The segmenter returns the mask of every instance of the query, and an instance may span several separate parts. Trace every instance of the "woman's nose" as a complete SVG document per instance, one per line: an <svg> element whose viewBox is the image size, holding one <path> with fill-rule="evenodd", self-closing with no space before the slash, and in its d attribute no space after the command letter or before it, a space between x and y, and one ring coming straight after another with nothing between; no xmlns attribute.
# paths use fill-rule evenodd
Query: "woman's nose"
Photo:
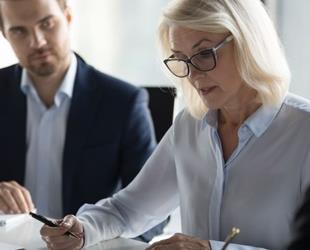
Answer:
<svg viewBox="0 0 310 250"><path fill-rule="evenodd" d="M199 70L194 67L193 65L189 64L188 63L189 69L189 73L187 77L190 82L195 82L198 78L203 77L205 77L207 73Z"/></svg>

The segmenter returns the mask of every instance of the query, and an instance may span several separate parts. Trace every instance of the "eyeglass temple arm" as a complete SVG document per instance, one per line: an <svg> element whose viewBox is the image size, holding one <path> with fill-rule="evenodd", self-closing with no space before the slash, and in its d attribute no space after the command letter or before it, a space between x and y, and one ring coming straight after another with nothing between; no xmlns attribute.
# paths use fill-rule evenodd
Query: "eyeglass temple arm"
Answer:
<svg viewBox="0 0 310 250"><path fill-rule="evenodd" d="M233 38L233 35L228 35L226 38L214 47L214 51L216 51L217 50L225 44L233 40L234 36Z"/></svg>

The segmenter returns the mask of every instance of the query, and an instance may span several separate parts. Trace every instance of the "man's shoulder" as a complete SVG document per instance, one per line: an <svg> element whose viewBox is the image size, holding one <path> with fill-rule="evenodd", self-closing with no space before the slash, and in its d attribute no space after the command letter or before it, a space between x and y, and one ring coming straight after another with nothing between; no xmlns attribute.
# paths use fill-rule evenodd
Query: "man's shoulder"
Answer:
<svg viewBox="0 0 310 250"><path fill-rule="evenodd" d="M0 68L0 74L2 77L5 76L9 77L13 75L12 74L20 73L21 71L20 66L17 64L13 64L15 65L11 65L6 67Z"/></svg>
<svg viewBox="0 0 310 250"><path fill-rule="evenodd" d="M2 92L5 92L5 89L19 88L19 83L18 79L20 78L21 74L21 67L17 64L16 64L6 67L0 69L0 87Z"/></svg>

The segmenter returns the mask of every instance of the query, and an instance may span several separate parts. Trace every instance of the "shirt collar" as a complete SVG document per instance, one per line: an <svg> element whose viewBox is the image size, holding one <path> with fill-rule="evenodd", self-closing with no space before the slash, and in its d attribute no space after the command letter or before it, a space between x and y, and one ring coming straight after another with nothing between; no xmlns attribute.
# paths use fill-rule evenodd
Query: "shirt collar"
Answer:
<svg viewBox="0 0 310 250"><path fill-rule="evenodd" d="M67 96L68 98L72 98L73 92L74 83L77 69L77 61L76 56L72 53L70 66L69 67L55 96L54 101L55 105L58 106L60 105L64 97ZM22 72L21 81L21 90L27 95L32 94L37 100L38 102L39 98L31 80L26 70L23 68Z"/></svg>
<svg viewBox="0 0 310 250"><path fill-rule="evenodd" d="M280 106L279 106L262 105L258 110L249 117L248 118L244 123L254 134L256 137L260 137L267 129L275 118L278 113L280 109Z"/></svg>
<svg viewBox="0 0 310 250"><path fill-rule="evenodd" d="M276 116L280 109L281 105L275 106L266 105L262 105L259 109L246 119L242 126L245 126L249 128L256 137L260 137L267 129ZM203 127L206 127L208 125L212 127L217 129L218 121L218 110L209 110L203 119Z"/></svg>
<svg viewBox="0 0 310 250"><path fill-rule="evenodd" d="M212 127L217 128L218 123L218 119L217 119L218 117L217 110L211 109L209 109L204 118L204 121L206 122L202 122L206 125L208 125Z"/></svg>

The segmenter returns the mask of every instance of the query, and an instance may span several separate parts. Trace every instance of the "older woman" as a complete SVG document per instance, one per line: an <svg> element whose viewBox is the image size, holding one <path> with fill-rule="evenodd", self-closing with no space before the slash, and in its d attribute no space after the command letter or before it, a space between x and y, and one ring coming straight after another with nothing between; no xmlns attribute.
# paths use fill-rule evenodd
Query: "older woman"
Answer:
<svg viewBox="0 0 310 250"><path fill-rule="evenodd" d="M153 250L210 249L217 249L221 247L226 236L234 226L239 227L241 232L230 249L253 249L258 248L283 249L291 237L291 222L296 208L310 177L310 104L307 100L287 93L290 73L273 25L259 0L174 0L166 9L160 24L159 37L165 58L164 63L181 88L185 97L187 106L177 117L173 125L166 134L136 179L125 189L119 192L112 198L102 200L95 205L86 205L81 208L77 217L69 216L65 218L60 229L45 227L40 232L51 248L87 246L100 241L120 236L131 237L142 233L167 217L179 205L181 209L182 233L169 239L158 242L148 248ZM77 233L85 232L79 241L63 235L67 229Z"/></svg>

